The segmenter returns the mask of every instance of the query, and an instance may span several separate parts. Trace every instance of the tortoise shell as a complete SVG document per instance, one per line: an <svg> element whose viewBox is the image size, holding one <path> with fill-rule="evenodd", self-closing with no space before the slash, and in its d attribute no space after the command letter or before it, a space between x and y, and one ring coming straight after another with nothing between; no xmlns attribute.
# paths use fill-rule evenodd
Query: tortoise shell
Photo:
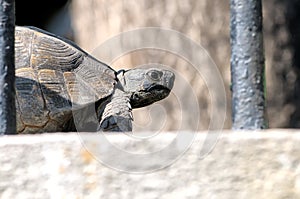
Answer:
<svg viewBox="0 0 300 199"><path fill-rule="evenodd" d="M16 98L17 120L17 129L18 133L45 132L61 131L66 123L72 118L72 109L88 105L108 97L113 93L116 82L116 72L107 65L99 61L91 56L72 42L70 41L34 27L24 27L16 26L15 33L15 50Z"/></svg>

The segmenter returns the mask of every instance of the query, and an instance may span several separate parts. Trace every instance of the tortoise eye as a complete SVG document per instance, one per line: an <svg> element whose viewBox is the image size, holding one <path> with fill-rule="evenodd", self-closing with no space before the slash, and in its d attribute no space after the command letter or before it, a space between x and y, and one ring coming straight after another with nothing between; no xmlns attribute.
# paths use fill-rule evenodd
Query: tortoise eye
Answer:
<svg viewBox="0 0 300 199"><path fill-rule="evenodd" d="M147 74L151 79L155 81L159 81L161 79L162 75L163 75L161 71L152 70L148 72L147 73Z"/></svg>

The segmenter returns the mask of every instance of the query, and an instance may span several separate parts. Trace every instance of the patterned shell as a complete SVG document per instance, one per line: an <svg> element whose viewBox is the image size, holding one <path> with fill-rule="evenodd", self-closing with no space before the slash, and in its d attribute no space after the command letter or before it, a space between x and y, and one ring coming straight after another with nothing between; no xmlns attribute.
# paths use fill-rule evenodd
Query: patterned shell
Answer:
<svg viewBox="0 0 300 199"><path fill-rule="evenodd" d="M15 33L15 51L16 85L17 130L20 133L38 132L38 128L42 131L58 131L62 130L63 126L72 116L72 110L95 102L105 98L112 94L116 80L116 74L113 69L89 55L81 49L75 44L70 41L34 27L22 27L16 26Z"/></svg>

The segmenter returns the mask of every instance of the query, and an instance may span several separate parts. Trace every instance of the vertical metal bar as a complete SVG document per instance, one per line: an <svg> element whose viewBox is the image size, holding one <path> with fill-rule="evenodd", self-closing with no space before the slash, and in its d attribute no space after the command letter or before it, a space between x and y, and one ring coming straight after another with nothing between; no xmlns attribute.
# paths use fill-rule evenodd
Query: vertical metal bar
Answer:
<svg viewBox="0 0 300 199"><path fill-rule="evenodd" d="M15 0L0 0L0 135L7 134L16 134L16 121L15 98L15 76L14 53L14 46L15 14Z"/></svg>
<svg viewBox="0 0 300 199"><path fill-rule="evenodd" d="M262 4L261 0L230 0L231 16L230 22L231 34L230 32L231 40L231 63L232 97L232 116L233 122L232 129L261 129L266 128L265 108L264 75L264 51L263 44L262 21Z"/></svg>

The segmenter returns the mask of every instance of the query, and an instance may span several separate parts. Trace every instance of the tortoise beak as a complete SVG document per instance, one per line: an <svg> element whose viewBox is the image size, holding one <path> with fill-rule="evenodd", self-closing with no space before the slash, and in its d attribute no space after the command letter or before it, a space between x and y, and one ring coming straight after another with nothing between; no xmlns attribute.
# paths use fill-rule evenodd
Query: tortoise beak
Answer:
<svg viewBox="0 0 300 199"><path fill-rule="evenodd" d="M164 76L165 81L166 83L165 87L170 90L172 90L174 84L175 78L175 74L173 72L169 71L166 70Z"/></svg>

